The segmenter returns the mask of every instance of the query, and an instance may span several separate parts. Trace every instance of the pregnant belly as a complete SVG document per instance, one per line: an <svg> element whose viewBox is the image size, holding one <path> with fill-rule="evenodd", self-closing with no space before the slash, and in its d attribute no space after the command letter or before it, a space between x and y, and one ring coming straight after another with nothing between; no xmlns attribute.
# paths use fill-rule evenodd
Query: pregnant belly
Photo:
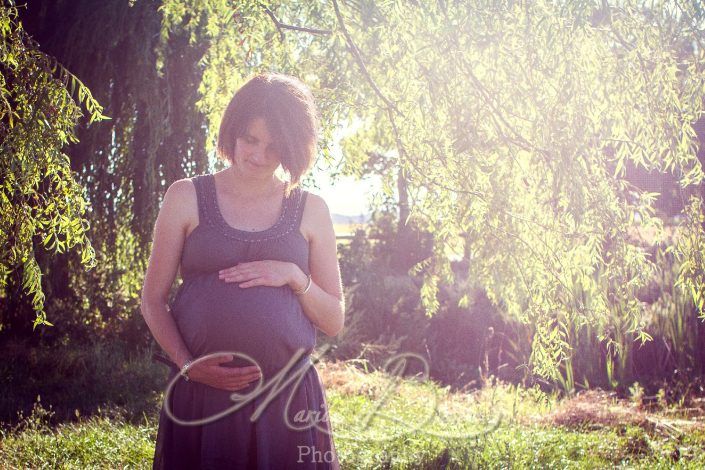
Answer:
<svg viewBox="0 0 705 470"><path fill-rule="evenodd" d="M315 345L315 329L302 310L299 302L289 287L276 287L260 286L240 288L237 283L226 283L220 280L217 272L185 280L171 309L178 328L189 350L196 357L218 351L239 352L251 357L262 369L266 378L284 366L300 348L310 353ZM252 365L249 360L238 358L225 365L236 366Z"/></svg>

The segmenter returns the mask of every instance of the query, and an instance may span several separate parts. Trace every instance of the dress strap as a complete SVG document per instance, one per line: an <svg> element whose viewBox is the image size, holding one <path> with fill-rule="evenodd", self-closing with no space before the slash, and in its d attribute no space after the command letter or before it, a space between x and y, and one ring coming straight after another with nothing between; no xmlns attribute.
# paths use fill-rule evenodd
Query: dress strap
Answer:
<svg viewBox="0 0 705 470"><path fill-rule="evenodd" d="M294 226L297 230L300 226L303 215L304 210L307 196L308 195L308 191L299 188L299 199L296 205L296 210L294 214Z"/></svg>
<svg viewBox="0 0 705 470"><path fill-rule="evenodd" d="M197 175L191 179L196 189L199 220L199 225L208 222L209 216L207 205L209 200L207 196L208 195L206 186L208 183L206 175Z"/></svg>

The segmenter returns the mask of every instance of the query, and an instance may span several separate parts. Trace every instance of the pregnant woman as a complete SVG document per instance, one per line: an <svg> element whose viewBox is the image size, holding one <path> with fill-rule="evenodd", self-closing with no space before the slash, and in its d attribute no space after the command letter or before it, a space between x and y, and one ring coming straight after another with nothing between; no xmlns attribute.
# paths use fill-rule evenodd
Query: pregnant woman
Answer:
<svg viewBox="0 0 705 470"><path fill-rule="evenodd" d="M344 306L334 231L328 207L321 198L300 188L297 183L313 163L319 120L309 88L293 77L272 73L255 76L236 92L223 115L218 137L217 154L231 163L226 170L177 181L167 189L155 226L152 250L144 282L141 311L152 334L173 362L170 387L160 415L153 469L200 468L237 469L339 469L323 386L310 357L316 342L316 328L330 336L336 335L344 325ZM283 371L295 379L275 395L272 387L263 392ZM169 291L179 269L183 281L172 303L168 301ZM234 402L234 393L252 398Z"/></svg>

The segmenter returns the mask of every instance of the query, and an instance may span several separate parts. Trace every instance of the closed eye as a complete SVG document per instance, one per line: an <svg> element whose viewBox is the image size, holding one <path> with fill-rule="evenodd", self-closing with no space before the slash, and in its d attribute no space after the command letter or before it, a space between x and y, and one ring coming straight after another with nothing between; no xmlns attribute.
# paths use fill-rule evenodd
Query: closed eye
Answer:
<svg viewBox="0 0 705 470"><path fill-rule="evenodd" d="M242 137L248 145L256 145L261 141L256 137L245 133ZM276 142L271 142L267 147L266 151L272 152L277 155L280 153L280 147Z"/></svg>

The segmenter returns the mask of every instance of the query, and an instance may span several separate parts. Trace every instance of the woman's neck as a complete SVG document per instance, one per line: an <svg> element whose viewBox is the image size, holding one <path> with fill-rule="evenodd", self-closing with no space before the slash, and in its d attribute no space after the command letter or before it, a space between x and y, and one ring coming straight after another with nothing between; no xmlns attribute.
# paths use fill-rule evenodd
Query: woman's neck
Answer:
<svg viewBox="0 0 705 470"><path fill-rule="evenodd" d="M243 196L246 198L257 198L269 195L278 190L284 182L282 181L273 174L271 176L260 178L255 178L251 176L246 177L239 173L235 166L231 166L222 172L227 188L226 190L237 196Z"/></svg>

